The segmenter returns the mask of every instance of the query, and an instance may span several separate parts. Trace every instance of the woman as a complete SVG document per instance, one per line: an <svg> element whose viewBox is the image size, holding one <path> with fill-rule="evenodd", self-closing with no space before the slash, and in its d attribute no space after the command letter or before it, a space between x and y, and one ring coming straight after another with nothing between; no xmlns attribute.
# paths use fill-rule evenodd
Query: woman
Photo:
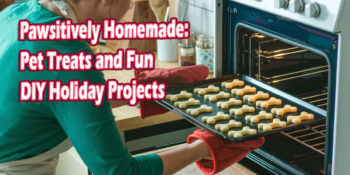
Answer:
<svg viewBox="0 0 350 175"><path fill-rule="evenodd" d="M88 53L93 53L87 44L82 41L18 41L18 20L26 19L33 23L52 23L56 19L70 18L75 22L84 22L88 19L93 19L96 23L105 18L114 18L119 20L133 4L128 0L69 0L65 1L43 0L19 1L0 12L0 81L3 85L0 92L0 174L16 175L29 174L54 174L58 159L58 154L70 148L72 143L85 163L94 175L135 174L171 174L191 163L196 161L203 171L209 174L217 172L241 159L249 152L263 144L263 139L259 139L240 143L227 143L206 132L198 130L189 137L189 144L164 153L132 157L124 145L116 127L109 102L105 101L100 107L94 107L91 102L18 102L18 86L20 80L61 80L64 84L73 79L88 80L92 83L105 83L102 72L93 71L44 71L36 72L26 71L22 72L18 71L18 54L21 49L28 50L32 53L53 49L57 49L59 53L77 53L82 50ZM124 102L115 102L114 106L122 105Z"/></svg>

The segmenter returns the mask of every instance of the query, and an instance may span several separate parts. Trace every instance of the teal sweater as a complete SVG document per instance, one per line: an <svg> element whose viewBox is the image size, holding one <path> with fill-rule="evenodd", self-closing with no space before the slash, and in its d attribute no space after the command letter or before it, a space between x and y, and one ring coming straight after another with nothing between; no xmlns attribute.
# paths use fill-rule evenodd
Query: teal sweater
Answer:
<svg viewBox="0 0 350 175"><path fill-rule="evenodd" d="M57 49L59 53L77 53L82 50L88 53L93 53L87 44L81 41L18 41L18 21L21 19L26 19L33 23L53 23L55 19L61 18L40 5L36 0L17 2L0 12L0 129L0 162L29 158L44 152L56 146L68 137L89 169L96 175L133 174L162 174L163 170L163 165L161 160L158 155L154 154L136 157L132 157L123 143L116 126L111 110L109 102L105 100L103 104L99 107L94 107L93 102L49 102L46 100L43 102L19 102L19 82L22 80L61 80L63 84L73 79L88 80L92 83L105 83L102 73L97 71L50 71L32 72L28 71L20 72L18 66L18 56L21 49L29 50L31 53L35 53L51 49Z"/></svg>

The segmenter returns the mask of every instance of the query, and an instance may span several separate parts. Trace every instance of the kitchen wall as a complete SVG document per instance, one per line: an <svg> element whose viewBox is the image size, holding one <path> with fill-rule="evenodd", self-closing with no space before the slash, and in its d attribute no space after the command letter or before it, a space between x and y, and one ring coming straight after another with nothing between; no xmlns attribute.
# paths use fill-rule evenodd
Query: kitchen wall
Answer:
<svg viewBox="0 0 350 175"><path fill-rule="evenodd" d="M197 34L202 34L202 33L206 34L210 36L214 36L215 23L214 22L215 17L214 10L215 4L215 0L180 0L179 17L183 16L184 9L186 9L184 5L187 5L187 13L185 16L184 20L185 20L189 21L191 25L191 29Z"/></svg>

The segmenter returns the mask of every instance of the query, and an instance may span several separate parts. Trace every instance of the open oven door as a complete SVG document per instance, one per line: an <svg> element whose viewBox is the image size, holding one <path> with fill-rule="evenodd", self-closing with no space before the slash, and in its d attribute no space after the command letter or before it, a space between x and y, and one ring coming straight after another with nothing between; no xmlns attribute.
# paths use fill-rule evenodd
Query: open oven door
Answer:
<svg viewBox="0 0 350 175"><path fill-rule="evenodd" d="M291 130L266 136L266 142L264 146L248 155L241 163L260 174L330 174L331 160L332 152L333 128L334 123L335 73L337 62L337 48L338 36L332 33L327 32L296 22L228 0L216 0L216 23L214 76L218 76L238 73L248 75L305 101L324 111L328 115L325 120Z"/></svg>

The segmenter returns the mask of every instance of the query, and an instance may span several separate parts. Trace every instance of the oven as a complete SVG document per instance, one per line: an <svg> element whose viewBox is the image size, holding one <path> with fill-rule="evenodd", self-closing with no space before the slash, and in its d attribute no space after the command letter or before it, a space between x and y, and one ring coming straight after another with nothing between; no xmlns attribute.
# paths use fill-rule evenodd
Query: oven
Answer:
<svg viewBox="0 0 350 175"><path fill-rule="evenodd" d="M348 138L350 119L346 109L350 107L349 103L350 77L350 51L346 47L350 41L350 25L346 17L350 15L350 2L339 0L328 1L323 0L215 0L216 23L214 76L233 74L244 74L261 81L301 99L322 110L327 115L326 119L271 135L266 136L266 142L263 147L247 155L241 163L258 173L263 174L347 174L350 170L348 163L350 159L350 136Z"/></svg>

